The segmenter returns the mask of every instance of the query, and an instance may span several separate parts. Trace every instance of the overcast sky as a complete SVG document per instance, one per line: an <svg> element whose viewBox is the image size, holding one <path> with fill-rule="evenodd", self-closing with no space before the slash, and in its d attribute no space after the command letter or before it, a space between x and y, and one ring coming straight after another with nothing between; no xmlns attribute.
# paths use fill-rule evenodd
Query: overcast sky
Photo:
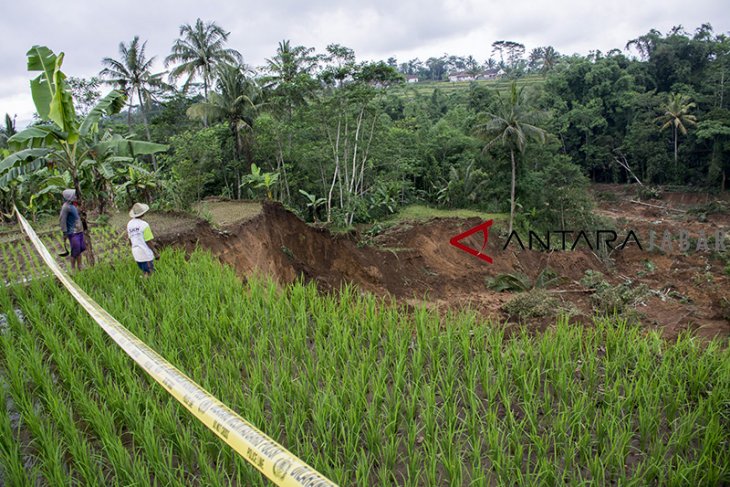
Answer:
<svg viewBox="0 0 730 487"><path fill-rule="evenodd" d="M655 28L663 32L680 23L690 32L709 21L717 33L730 31L730 9L720 0L616 0L599 4L584 0L527 1L463 0L378 0L369 2L350 0L330 2L324 0L296 1L292 0L234 1L206 0L147 1L131 0L113 3L102 1L0 0L0 117L6 112L17 116L19 126L24 126L34 111L29 89L25 52L35 44L46 45L56 52L65 51L64 71L67 75L88 77L97 74L103 57L118 57L119 41L129 42L136 34L147 41L147 56L156 55L160 61L166 56L183 23L193 23L197 17L214 21L230 32L229 45L241 52L249 65L258 66L274 54L279 40L290 39L293 45L304 45L323 50L327 44L338 43L354 49L359 60L396 58L401 62L418 56L421 60L443 54L472 55L481 62L490 57L492 41L511 40L525 44L528 51L533 47L551 45L564 54L623 48L627 41Z"/></svg>

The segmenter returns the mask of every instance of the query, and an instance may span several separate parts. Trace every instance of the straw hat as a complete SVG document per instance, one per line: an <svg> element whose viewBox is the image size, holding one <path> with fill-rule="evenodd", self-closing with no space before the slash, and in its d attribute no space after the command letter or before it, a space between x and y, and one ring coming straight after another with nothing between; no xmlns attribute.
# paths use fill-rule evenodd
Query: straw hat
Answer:
<svg viewBox="0 0 730 487"><path fill-rule="evenodd" d="M149 206L145 204L141 203L135 203L129 213L129 217L135 218L139 217L146 213L149 209Z"/></svg>
<svg viewBox="0 0 730 487"><path fill-rule="evenodd" d="M64 201L71 202L75 201L77 199L76 196L76 191L73 189L65 189L62 193L62 194Z"/></svg>

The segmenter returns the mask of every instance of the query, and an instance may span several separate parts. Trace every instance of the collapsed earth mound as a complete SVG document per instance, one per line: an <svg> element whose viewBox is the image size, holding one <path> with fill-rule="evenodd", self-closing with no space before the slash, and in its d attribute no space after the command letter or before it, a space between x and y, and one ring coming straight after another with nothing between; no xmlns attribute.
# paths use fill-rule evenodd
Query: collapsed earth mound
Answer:
<svg viewBox="0 0 730 487"><path fill-rule="evenodd" d="M315 282L323 291L335 290L347 283L381 296L392 297L408 304L421 304L446 309L469 307L497 320L519 319L505 311L505 304L515 298L516 293L494 291L487 286L499 276L520 274L526 286L520 291L531 292L546 268L556 278L549 292L561 309L569 309L584 322L589 322L596 308L595 290L585 284L586 271L605 276L604 285L623 291L627 281L633 286L642 286L645 292L631 303L643 324L661 327L670 338L688 327L708 336L730 334L730 323L724 316L723 300L727 300L728 279L723 274L720 266L712 276L713 283L702 286L696 280L708 278L708 257L700 255L648 255L636 248L628 248L608 259L587 248L578 248L573 251L530 251L511 244L504 248L505 232L496 224L492 229L486 253L494 259L491 265L448 244L451 238L480 223L479 219L441 218L419 223L400 223L364 243L354 234L333 234L326 229L308 225L278 203L264 202L261 213L251 219L217 230L202 221L189 231L162 239L161 243L182 246L189 252L199 246L210 251L242 276L262 275L284 284L300 279ZM531 326L540 328L554 321L554 316L542 315L530 320ZM484 242L478 233L464 242L478 250ZM609 289L605 292L613 299L620 292Z"/></svg>

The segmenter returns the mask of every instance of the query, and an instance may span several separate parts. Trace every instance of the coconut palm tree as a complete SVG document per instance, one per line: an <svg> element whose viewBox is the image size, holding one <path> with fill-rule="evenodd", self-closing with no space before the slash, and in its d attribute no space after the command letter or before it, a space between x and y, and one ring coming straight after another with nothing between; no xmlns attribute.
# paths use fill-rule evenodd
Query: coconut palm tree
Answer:
<svg viewBox="0 0 730 487"><path fill-rule="evenodd" d="M544 74L550 71L555 67L558 62L560 58L560 54L551 46L547 46L542 49L542 67L541 69Z"/></svg>
<svg viewBox="0 0 730 487"><path fill-rule="evenodd" d="M268 73L263 79L264 86L273 96L288 115L290 120L294 106L304 104L307 95L314 86L314 80L311 76L319 58L313 54L314 48L308 48L304 46L291 46L290 40L284 40L279 42L276 54L273 58L266 59L266 69Z"/></svg>
<svg viewBox="0 0 730 487"><path fill-rule="evenodd" d="M180 63L170 73L171 79L177 79L183 76L187 76L183 90L187 90L194 78L198 76L202 79L205 99L207 96L213 78L215 66L223 62L231 64L243 64L242 56L238 51L224 47L230 33L226 31L214 22L204 22L198 18L194 25L185 24L180 27L180 38L176 40L172 47L172 53L165 58L165 66L175 63Z"/></svg>
<svg viewBox="0 0 730 487"><path fill-rule="evenodd" d="M498 108L496 113L487 113L489 120L485 123L477 127L478 132L489 139L483 150L485 151L499 144L506 148L510 151L512 172L511 183L509 233L512 234L515 207L516 173L517 162L515 153L523 154L529 141L533 140L544 143L547 133L542 129L530 123L535 118L525 102L523 93L524 87L518 90L514 80L511 85L510 94L506 101L500 94L498 100Z"/></svg>
<svg viewBox="0 0 730 487"><path fill-rule="evenodd" d="M249 173L253 163L253 139L252 135L254 119L258 110L261 106L261 91L257 84L247 75L248 71L245 67L223 63L216 68L218 92L211 92L207 100L200 103L193 104L187 111L189 117L204 120L223 120L227 122L235 143L234 147L236 164L235 170L238 187L238 198L240 199L241 172L239 162L244 158L249 166Z"/></svg>
<svg viewBox="0 0 730 487"><path fill-rule="evenodd" d="M106 83L113 85L125 93L129 102L128 123L131 127L131 109L134 103L135 94L137 100L145 131L147 141L151 141L147 113L148 108L158 92L169 87L162 79L164 73L151 74L150 70L155 60L154 56L147 60L145 52L146 41L140 44L139 36L135 36L129 44L119 43L120 60L107 57L102 60L102 64L106 67L100 72L100 76L105 78ZM158 169L153 155L153 161L154 171Z"/></svg>
<svg viewBox="0 0 730 487"><path fill-rule="evenodd" d="M531 72L535 72L542 69L543 64L544 48L542 47L538 47L531 50L528 56L528 66Z"/></svg>
<svg viewBox="0 0 730 487"><path fill-rule="evenodd" d="M667 102L662 106L663 114L656 118L657 122L662 123L660 131L663 131L671 126L673 130L674 152L674 157L675 171L678 167L678 134L687 135L687 127L697 125L697 118L688 112L697 105L686 96L679 93L673 93L668 96Z"/></svg>
<svg viewBox="0 0 730 487"><path fill-rule="evenodd" d="M468 73L474 76L478 75L482 68L478 62L473 56L469 55L465 61L466 68Z"/></svg>
<svg viewBox="0 0 730 487"><path fill-rule="evenodd" d="M661 33L655 29L651 29L647 34L638 37L638 38L628 41L624 49L628 51L633 47L637 50L642 60L648 60L654 53L658 44L662 37Z"/></svg>
<svg viewBox="0 0 730 487"><path fill-rule="evenodd" d="M262 86L267 93L267 97L271 110L280 123L281 129L278 133L277 169L282 175L283 185L287 199L290 195L285 161L290 160L294 130L292 126L292 122L295 108L306 104L308 98L319 85L313 74L321 58L313 53L315 49L302 46L292 46L289 40L284 40L279 42L275 57L266 60L266 75L261 78Z"/></svg>

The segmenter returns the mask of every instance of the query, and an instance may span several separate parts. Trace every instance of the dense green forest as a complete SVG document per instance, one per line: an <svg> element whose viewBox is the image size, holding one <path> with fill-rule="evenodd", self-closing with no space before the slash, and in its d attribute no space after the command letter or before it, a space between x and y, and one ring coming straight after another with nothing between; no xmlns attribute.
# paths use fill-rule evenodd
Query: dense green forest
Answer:
<svg viewBox="0 0 730 487"><path fill-rule="evenodd" d="M730 38L706 24L689 33L679 26L664 34L654 30L627 42L623 50L566 56L547 46L529 51L515 41L495 41L492 57L481 64L472 56L444 56L426 60L359 62L352 49L333 43L323 52L282 40L264 66L255 69L227 42L228 34L218 23L198 21L184 25L164 60L165 72L153 73L154 59L141 38L120 42L119 51L102 60L98 78L66 78L61 70L62 56L36 46L29 54L29 71L42 71L32 90L52 89L33 126L21 130L8 115L0 135L0 204L7 215L15 204L32 215L56 211L61 188L76 185L89 209L126 208L141 199L161 209L184 209L210 194L231 198L275 197L307 219L346 225L382 218L403 205L413 203L514 213L518 224L570 226L589 215L590 202L586 190L590 181L690 186L715 191L725 191L730 167L730 114L726 78L730 77ZM55 72L32 69L33 60L55 62ZM455 72L472 81L448 82ZM44 98L33 91L36 106Z"/></svg>

